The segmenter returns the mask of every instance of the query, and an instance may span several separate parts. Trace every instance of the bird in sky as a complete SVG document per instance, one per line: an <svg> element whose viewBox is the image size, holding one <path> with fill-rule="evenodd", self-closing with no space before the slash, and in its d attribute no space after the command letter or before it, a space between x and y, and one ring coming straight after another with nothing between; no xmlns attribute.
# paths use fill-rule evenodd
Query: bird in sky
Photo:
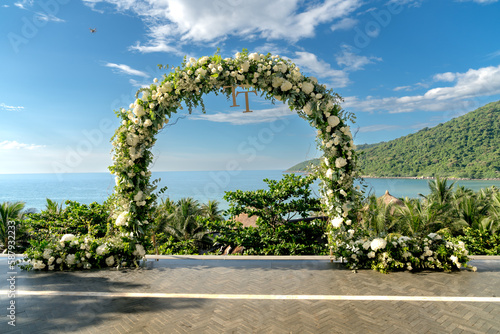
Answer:
<svg viewBox="0 0 500 334"><path fill-rule="evenodd" d="M91 33L95 33L97 29L98 28L91 29L93 28L89 28Z"/></svg>

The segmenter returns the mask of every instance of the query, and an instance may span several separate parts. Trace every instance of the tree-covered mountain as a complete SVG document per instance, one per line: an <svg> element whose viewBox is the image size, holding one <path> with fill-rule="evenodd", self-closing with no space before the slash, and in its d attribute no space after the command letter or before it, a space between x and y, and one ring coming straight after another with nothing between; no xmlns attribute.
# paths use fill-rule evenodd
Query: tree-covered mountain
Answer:
<svg viewBox="0 0 500 334"><path fill-rule="evenodd" d="M431 177L435 176L459 178L500 178L500 100L486 105L462 116L436 126L432 128L425 128L415 133L391 141L368 145L359 145L358 149L362 154L359 160L362 174L367 176L378 177ZM289 171L298 171L299 164L289 169Z"/></svg>

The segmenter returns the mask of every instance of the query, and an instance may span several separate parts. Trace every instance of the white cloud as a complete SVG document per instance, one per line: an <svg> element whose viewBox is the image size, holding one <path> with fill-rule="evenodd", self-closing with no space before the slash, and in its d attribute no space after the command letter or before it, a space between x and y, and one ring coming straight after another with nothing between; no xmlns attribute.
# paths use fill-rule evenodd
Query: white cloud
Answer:
<svg viewBox="0 0 500 334"><path fill-rule="evenodd" d="M361 56L354 53L350 51L348 47L344 47L342 52L336 55L336 61L339 66L343 66L346 70L353 71L362 70L365 65L372 64L376 61L382 61L382 59L377 57L371 57Z"/></svg>
<svg viewBox="0 0 500 334"><path fill-rule="evenodd" d="M51 22L57 22L59 23L66 22L66 21L57 17L53 15L49 15L42 13L37 13L38 19L42 21Z"/></svg>
<svg viewBox="0 0 500 334"><path fill-rule="evenodd" d="M0 110L13 111L19 111L23 109L25 108L22 106L11 106L7 105L4 103L0 103Z"/></svg>
<svg viewBox="0 0 500 334"><path fill-rule="evenodd" d="M136 80L132 79L130 79L129 82L131 85L135 87L146 88L150 87L150 84L142 83Z"/></svg>
<svg viewBox="0 0 500 334"><path fill-rule="evenodd" d="M500 56L500 50L499 50L495 52L493 52L487 55L488 60L489 59L492 59Z"/></svg>
<svg viewBox="0 0 500 334"><path fill-rule="evenodd" d="M400 90L410 91L412 90L412 86L398 86L400 87L396 87L392 90L395 91L402 91Z"/></svg>
<svg viewBox="0 0 500 334"><path fill-rule="evenodd" d="M49 13L38 11L33 10L30 8L33 8L35 4L36 3L32 0L24 0L14 3L15 4L13 5L23 10L26 10L31 12L35 14L39 20L49 22L56 22L60 23L62 22L66 22L66 21L60 18L56 17L53 13ZM43 11L44 7L40 7L42 8ZM9 6L5 6L3 7L7 7Z"/></svg>
<svg viewBox="0 0 500 334"><path fill-rule="evenodd" d="M255 110L252 112L243 113L242 111L228 112L227 113L221 112L214 114L199 114L190 116L190 119L195 120L205 120L214 122L227 123L235 125L266 123L272 122L284 117L290 116L296 114L289 110L287 106L283 105L275 108L260 110Z"/></svg>
<svg viewBox="0 0 500 334"><path fill-rule="evenodd" d="M361 100L356 97L346 97L344 107L351 107L363 111L371 112L384 110L390 113L411 112L419 110L430 111L446 111L457 110L457 108L468 108L474 104L471 99L482 96L491 96L500 94L500 65L495 67L493 66L476 69L470 69L464 73L453 73L455 85L448 87L439 87L428 90L425 94L419 95L398 97L376 98L371 97ZM444 74L437 74L433 77L451 79L451 75Z"/></svg>
<svg viewBox="0 0 500 334"><path fill-rule="evenodd" d="M40 145L30 144L19 143L16 141L6 141L8 140L0 142L0 150L23 150L21 149L28 150L32 150L41 148L45 147L44 145Z"/></svg>
<svg viewBox="0 0 500 334"><path fill-rule="evenodd" d="M455 81L456 77L456 74L451 72L445 72L447 73L443 73L434 75L433 79L436 81L452 82Z"/></svg>
<svg viewBox="0 0 500 334"><path fill-rule="evenodd" d="M236 36L241 39L253 39L257 37L270 40L277 39L284 39L292 42L314 36L316 27L320 24L341 20L353 12L362 5L362 0L331 0L307 2L296 0L288 0L218 1L170 0L148 1L144 0L84 0L85 4L94 9L98 3L108 3L114 5L117 11L131 11L138 15L149 27L148 40L144 45L139 42L131 48L143 52L179 52L179 47L184 44L195 43L219 42L230 36Z"/></svg>
<svg viewBox="0 0 500 334"><path fill-rule="evenodd" d="M150 76L145 72L134 69L127 65L123 64L108 63L104 66L116 69L120 72L126 74L130 75L141 76L147 78Z"/></svg>
<svg viewBox="0 0 500 334"><path fill-rule="evenodd" d="M318 60L317 56L311 53L307 52L296 52L297 58L292 59L293 62L300 67L302 72L306 71L320 78L324 78L330 81L333 86L338 87L345 87L349 81L347 73L345 71L341 70L332 69L329 64L322 60Z"/></svg>
<svg viewBox="0 0 500 334"><path fill-rule="evenodd" d="M382 131L388 131L397 129L401 129L401 126L395 125L380 124L376 125L373 125L361 127L359 129L359 133L375 132Z"/></svg>
<svg viewBox="0 0 500 334"><path fill-rule="evenodd" d="M347 17L346 17L335 23L331 26L331 30L333 31L340 30L348 30L353 28L358 22L358 20Z"/></svg>
<svg viewBox="0 0 500 334"><path fill-rule="evenodd" d="M472 1L476 3L483 4L489 4L498 2L498 0L456 0L459 2L465 2Z"/></svg>

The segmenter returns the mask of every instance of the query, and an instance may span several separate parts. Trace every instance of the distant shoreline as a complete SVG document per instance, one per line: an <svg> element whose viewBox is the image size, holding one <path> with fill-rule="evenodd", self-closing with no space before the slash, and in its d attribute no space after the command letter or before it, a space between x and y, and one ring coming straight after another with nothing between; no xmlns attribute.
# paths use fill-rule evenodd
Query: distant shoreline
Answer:
<svg viewBox="0 0 500 334"><path fill-rule="evenodd" d="M379 176L381 177L373 176L368 176L364 175L360 177L363 179L405 179L428 180L434 180L437 178L435 177L422 177L406 176L408 177L400 176L399 177L393 176ZM500 181L500 178L484 178L480 179L472 178L466 178L444 177L440 177L443 179L445 178L449 180L456 181ZM309 174L312 172L302 171L284 171L284 173L296 173Z"/></svg>
<svg viewBox="0 0 500 334"><path fill-rule="evenodd" d="M430 180L434 180L437 178L435 177L400 177L390 176L392 177L386 176L382 177L370 176L361 176L361 178L366 179L409 179ZM470 178L465 178L445 177L441 177L441 179L446 179L456 181L464 180L467 181L500 181L500 178L486 178L482 179Z"/></svg>

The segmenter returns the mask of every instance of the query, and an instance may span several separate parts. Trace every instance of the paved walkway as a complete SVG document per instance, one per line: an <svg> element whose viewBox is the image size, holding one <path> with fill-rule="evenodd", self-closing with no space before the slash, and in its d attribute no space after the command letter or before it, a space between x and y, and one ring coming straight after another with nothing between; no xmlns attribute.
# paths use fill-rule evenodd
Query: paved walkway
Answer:
<svg viewBox="0 0 500 334"><path fill-rule="evenodd" d="M81 272L24 272L19 270L11 275L5 257L0 258L0 307L3 315L0 321L0 333L275 333L500 333L500 258L477 258L470 263L478 267L478 272L463 271L452 273L424 272L415 274L404 272L385 275L369 270L363 270L356 273L341 268L338 263L330 263L327 257L165 257L158 261L148 260L144 268L137 270L96 270ZM15 327L9 325L9 318L5 316L11 301L15 301ZM8 296L10 275L15 277L15 300Z"/></svg>

